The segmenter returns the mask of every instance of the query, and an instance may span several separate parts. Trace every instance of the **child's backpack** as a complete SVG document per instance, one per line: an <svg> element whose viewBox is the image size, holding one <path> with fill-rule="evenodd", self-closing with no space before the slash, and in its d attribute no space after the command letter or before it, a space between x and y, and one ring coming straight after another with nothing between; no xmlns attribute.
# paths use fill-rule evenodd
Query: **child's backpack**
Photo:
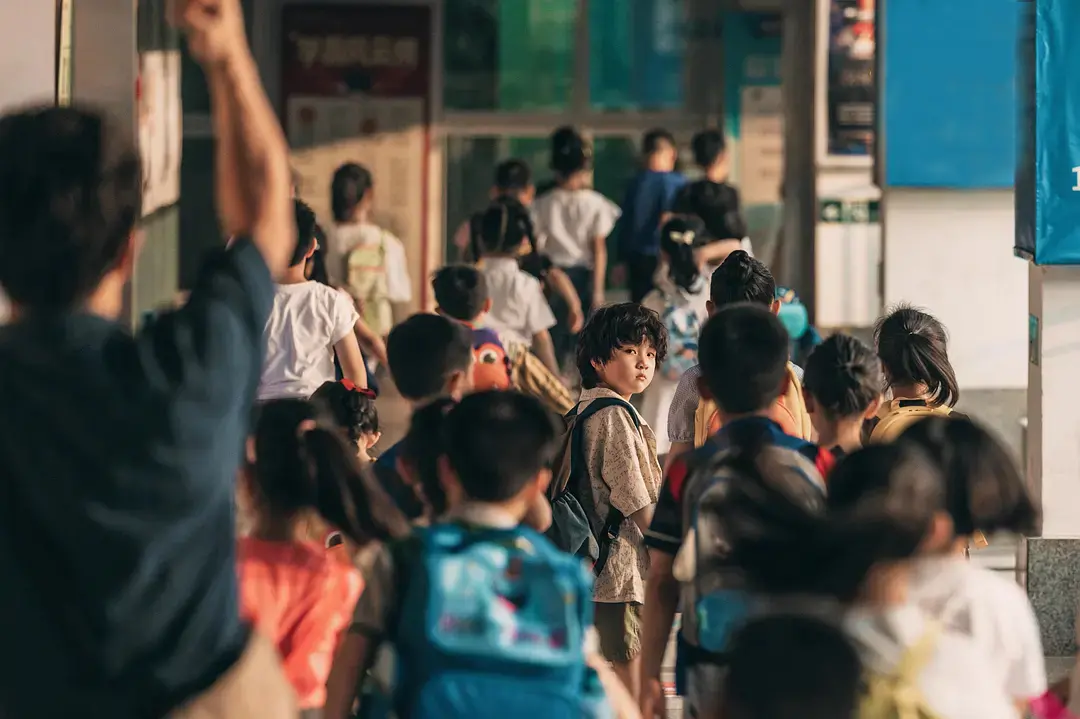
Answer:
<svg viewBox="0 0 1080 719"><path fill-rule="evenodd" d="M683 634L696 647L713 656L721 654L727 649L731 636L744 622L754 607L753 596L746 592L741 572L727 562L728 541L724 531L726 519L723 509L725 497L732 481L747 481L735 474L730 461L734 455L732 450L718 448L711 456L695 465L681 489L684 525L687 529L684 541L675 559L674 575L683 585ZM797 450L774 445L770 451L776 452L777 460L790 467L806 480L805 499L808 504L823 503L825 498L825 482L815 462Z"/></svg>
<svg viewBox="0 0 1080 719"><path fill-rule="evenodd" d="M473 386L476 391L497 390L504 390L509 388L511 384L510 363L505 349L497 333L490 329L472 327L474 361L473 370Z"/></svg>
<svg viewBox="0 0 1080 719"><path fill-rule="evenodd" d="M660 316L668 332L668 354L660 369L661 374L669 380L676 381L688 370L697 363L698 343L702 325L699 315L689 306L670 305Z"/></svg>
<svg viewBox="0 0 1080 719"><path fill-rule="evenodd" d="M928 708L919 688L920 676L931 659L941 630L940 625L932 624L919 640L905 651L894 671L887 675L868 671L864 681L864 693L860 701L858 719L938 719L938 715Z"/></svg>
<svg viewBox="0 0 1080 719"><path fill-rule="evenodd" d="M378 337L386 337L393 326L392 306L389 297L386 263L386 254L385 238L381 237L377 244L362 244L353 249L347 256L347 282L350 294L362 302L362 316L364 321Z"/></svg>
<svg viewBox="0 0 1080 719"><path fill-rule="evenodd" d="M548 491L552 509L552 525L546 534L556 547L572 555L592 562L595 575L602 573L613 543L617 540L624 518L613 506L606 517L600 517L597 512L583 447L585 422L598 411L611 407L622 407L630 414L636 427L640 429L640 419L636 411L627 401L613 397L603 397L591 401L583 409L580 402L564 416L567 428L561 451L554 464L554 476Z"/></svg>
<svg viewBox="0 0 1080 719"><path fill-rule="evenodd" d="M806 440L813 439L813 426L805 405L801 382L792 365L788 363L789 383L786 393L774 404L770 415L783 429L786 434ZM716 405L713 401L701 399L695 415L695 446L700 447L720 429L720 421Z"/></svg>
<svg viewBox="0 0 1080 719"><path fill-rule="evenodd" d="M877 421L870 435L870 442L885 443L893 441L903 433L908 427L922 419L933 416L949 416L954 414L952 409L945 405L935 407L928 405L926 401L921 399L896 399L882 404L877 416Z"/></svg>
<svg viewBox="0 0 1080 719"><path fill-rule="evenodd" d="M559 377L552 373L541 360L523 345L512 345L508 352L510 357L511 385L516 389L538 399L550 410L559 415L564 415L574 407L574 401L570 392Z"/></svg>
<svg viewBox="0 0 1080 719"><path fill-rule="evenodd" d="M471 529L461 525L445 523L417 530L414 537L391 546L401 603L400 614L392 620L394 660L380 694L367 693L361 710L364 717L495 719L544 717L598 719L612 715L598 676L586 664L585 635L593 621L592 578L579 559L560 552L541 535L523 526L511 529Z"/></svg>

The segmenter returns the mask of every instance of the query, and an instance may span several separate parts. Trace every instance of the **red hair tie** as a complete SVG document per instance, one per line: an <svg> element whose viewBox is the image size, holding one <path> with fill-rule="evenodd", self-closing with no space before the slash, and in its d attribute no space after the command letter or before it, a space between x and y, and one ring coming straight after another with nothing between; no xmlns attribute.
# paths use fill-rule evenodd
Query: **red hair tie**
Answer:
<svg viewBox="0 0 1080 719"><path fill-rule="evenodd" d="M369 399L376 399L377 395L374 391L368 388L360 388L356 386L354 382L348 379L343 379L339 382L347 391L356 392Z"/></svg>

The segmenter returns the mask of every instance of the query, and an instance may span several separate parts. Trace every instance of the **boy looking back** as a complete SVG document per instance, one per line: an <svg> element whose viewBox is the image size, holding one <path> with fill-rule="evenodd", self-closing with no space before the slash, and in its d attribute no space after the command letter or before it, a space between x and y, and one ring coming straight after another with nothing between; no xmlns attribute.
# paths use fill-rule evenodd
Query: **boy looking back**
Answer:
<svg viewBox="0 0 1080 719"><path fill-rule="evenodd" d="M767 446L793 450L815 465L820 476L826 475L834 462L832 455L809 442L786 434L770 416L774 403L786 392L790 377L788 369L788 336L781 322L768 307L743 302L720 308L706 323L699 339L700 378L698 382L700 395L715 402L722 419L722 428L707 445L676 457L669 466L653 519L644 540L649 549L650 569L645 606L641 671L643 710L651 717L662 697L660 669L680 597L680 586L673 575L673 563L689 528L696 470L721 451L742 447L748 451ZM679 636L680 676L676 677L680 693L686 698L692 716L715 716L717 697L714 691L721 681L724 659L696 647L696 628L690 618L693 612L684 606L682 629Z"/></svg>

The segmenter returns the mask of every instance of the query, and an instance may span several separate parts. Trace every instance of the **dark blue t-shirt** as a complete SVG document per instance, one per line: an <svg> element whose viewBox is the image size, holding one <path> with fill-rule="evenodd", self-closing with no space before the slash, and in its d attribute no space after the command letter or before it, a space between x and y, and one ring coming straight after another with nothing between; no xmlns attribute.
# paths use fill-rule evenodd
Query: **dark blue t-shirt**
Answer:
<svg viewBox="0 0 1080 719"><path fill-rule="evenodd" d="M624 199L618 232L619 250L622 257L633 255L656 256L659 251L659 236L661 216L672 209L676 192L687 183L681 173L644 170L631 180Z"/></svg>
<svg viewBox="0 0 1080 719"><path fill-rule="evenodd" d="M250 632L239 616L235 548L234 490L263 357L263 333L275 290L263 258L249 241L240 241L208 258L184 308L159 315L135 336L115 322L81 313L32 316L0 329L0 471L4 476L0 512L0 630L4 679L0 692L0 714L13 717L115 716L120 717L164 716L181 702L209 687L240 657Z"/></svg>

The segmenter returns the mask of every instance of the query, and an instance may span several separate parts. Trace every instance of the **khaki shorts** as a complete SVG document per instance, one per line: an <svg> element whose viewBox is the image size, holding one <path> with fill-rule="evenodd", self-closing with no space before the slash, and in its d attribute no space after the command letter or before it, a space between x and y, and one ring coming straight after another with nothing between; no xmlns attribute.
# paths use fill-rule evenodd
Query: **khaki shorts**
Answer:
<svg viewBox="0 0 1080 719"><path fill-rule="evenodd" d="M635 603L594 603L594 623L599 636L601 656L609 662L626 663L636 658L641 651L642 605Z"/></svg>

